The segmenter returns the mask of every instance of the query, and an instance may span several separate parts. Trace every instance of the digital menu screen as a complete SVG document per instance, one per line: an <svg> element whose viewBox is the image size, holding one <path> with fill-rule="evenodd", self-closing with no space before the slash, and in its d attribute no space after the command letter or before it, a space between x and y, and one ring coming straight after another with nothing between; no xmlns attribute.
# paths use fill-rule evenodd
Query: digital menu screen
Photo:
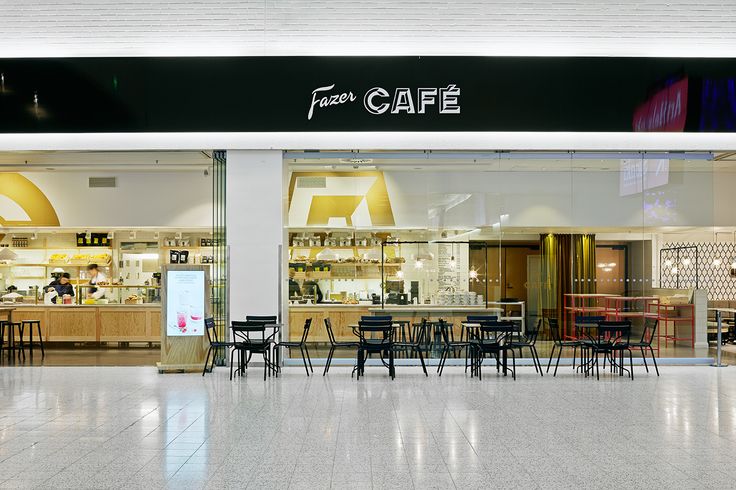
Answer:
<svg viewBox="0 0 736 490"><path fill-rule="evenodd" d="M205 282L205 271L168 270L166 281L166 314L167 336L202 336L204 332Z"/></svg>

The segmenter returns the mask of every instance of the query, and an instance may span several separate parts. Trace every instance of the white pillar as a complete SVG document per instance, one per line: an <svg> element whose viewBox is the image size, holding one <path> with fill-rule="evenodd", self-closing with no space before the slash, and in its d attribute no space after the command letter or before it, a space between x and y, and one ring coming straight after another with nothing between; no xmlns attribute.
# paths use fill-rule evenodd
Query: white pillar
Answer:
<svg viewBox="0 0 736 490"><path fill-rule="evenodd" d="M285 244L285 202L287 190L286 181L288 177L281 150L228 150L227 155L226 195L227 229L227 241L229 248L229 304L231 320L244 320L246 315L272 315L282 312L282 319L286 323L286 295L279 304L279 271L281 271L282 284L286 284L288 265L288 248Z"/></svg>
<svg viewBox="0 0 736 490"><path fill-rule="evenodd" d="M707 333L707 320L708 294L707 290L701 289L695 289L693 295L695 323L695 339L694 348L708 348Z"/></svg>

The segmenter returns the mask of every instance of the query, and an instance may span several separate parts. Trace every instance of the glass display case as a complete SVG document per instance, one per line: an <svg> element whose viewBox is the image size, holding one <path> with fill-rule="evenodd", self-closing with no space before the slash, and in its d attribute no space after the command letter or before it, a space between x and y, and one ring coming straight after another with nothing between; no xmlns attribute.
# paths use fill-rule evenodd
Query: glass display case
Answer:
<svg viewBox="0 0 736 490"><path fill-rule="evenodd" d="M112 304L131 305L154 304L160 304L161 300L160 293L160 286L142 285L143 286L121 285L95 285L84 284L76 287L76 293L75 304ZM104 297L99 299L88 298L88 294L93 288L105 290Z"/></svg>

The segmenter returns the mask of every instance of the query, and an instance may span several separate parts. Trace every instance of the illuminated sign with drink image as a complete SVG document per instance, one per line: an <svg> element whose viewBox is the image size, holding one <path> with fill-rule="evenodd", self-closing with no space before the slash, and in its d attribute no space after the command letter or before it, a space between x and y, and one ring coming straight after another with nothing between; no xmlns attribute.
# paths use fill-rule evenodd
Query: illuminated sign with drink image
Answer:
<svg viewBox="0 0 736 490"><path fill-rule="evenodd" d="M168 336L204 336L205 280L205 272L200 270L168 270L167 275L166 287L167 307L167 320L166 324Z"/></svg>

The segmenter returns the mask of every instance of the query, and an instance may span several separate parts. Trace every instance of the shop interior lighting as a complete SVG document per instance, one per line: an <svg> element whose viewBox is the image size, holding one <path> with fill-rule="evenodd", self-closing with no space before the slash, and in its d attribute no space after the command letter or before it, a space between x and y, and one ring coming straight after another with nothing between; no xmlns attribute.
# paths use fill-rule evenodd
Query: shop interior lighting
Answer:
<svg viewBox="0 0 736 490"><path fill-rule="evenodd" d="M398 270L396 273L396 277L399 279L403 279L404 277L404 271L402 270Z"/></svg>
<svg viewBox="0 0 736 490"><path fill-rule="evenodd" d="M682 265L686 267L690 265L691 263L691 259L689 258L684 258L682 261Z"/></svg>
<svg viewBox="0 0 736 490"><path fill-rule="evenodd" d="M713 260L712 265L714 267L720 267L722 263L722 260L717 258Z"/></svg>
<svg viewBox="0 0 736 490"><path fill-rule="evenodd" d="M423 269L423 262L421 259L417 258L416 257L414 265L415 269L420 270L418 269Z"/></svg>
<svg viewBox="0 0 736 490"><path fill-rule="evenodd" d="M607 264L607 267L611 268L616 267L617 264L614 262L612 262Z"/></svg>

